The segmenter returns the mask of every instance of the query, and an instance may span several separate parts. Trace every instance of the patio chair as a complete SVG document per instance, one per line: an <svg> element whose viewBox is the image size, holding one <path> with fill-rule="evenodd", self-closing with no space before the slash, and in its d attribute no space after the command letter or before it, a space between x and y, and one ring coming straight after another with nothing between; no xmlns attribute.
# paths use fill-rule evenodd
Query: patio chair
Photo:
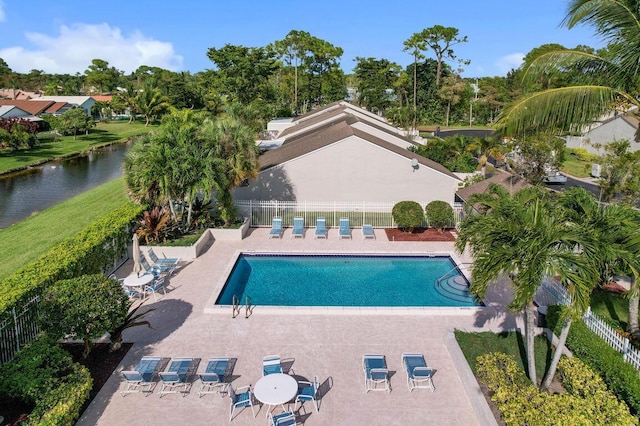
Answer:
<svg viewBox="0 0 640 426"><path fill-rule="evenodd" d="M339 239L347 238L351 238L351 231L349 222L349 218L343 217L345 218L340 218L339 225Z"/></svg>
<svg viewBox="0 0 640 426"><path fill-rule="evenodd" d="M282 218L280 217L273 217L272 221L272 225L271 229L269 233L269 238L281 238L282 234Z"/></svg>
<svg viewBox="0 0 640 426"><path fill-rule="evenodd" d="M157 293L161 291L166 295L165 282L165 277L160 277L154 279L153 283L144 287L144 295L152 294L154 298L154 301L157 301Z"/></svg>
<svg viewBox="0 0 640 426"><path fill-rule="evenodd" d="M363 240L371 238L372 239L376 239L376 238L373 226L369 224L363 224L362 227L362 236Z"/></svg>
<svg viewBox="0 0 640 426"><path fill-rule="evenodd" d="M201 382L200 388L197 395L200 397L204 394L220 392L218 393L225 393L228 385L226 373L230 363L230 358L209 358L205 371L199 375Z"/></svg>
<svg viewBox="0 0 640 426"><path fill-rule="evenodd" d="M161 266L163 265L153 265L148 262L145 256L140 256L140 265L142 266L143 272L148 273L152 273L154 276L159 277L161 273L165 272L171 268L171 267L167 265Z"/></svg>
<svg viewBox="0 0 640 426"><path fill-rule="evenodd" d="M232 421L233 419L236 408L247 408L245 407L250 406L255 419L256 415L254 408L253 399L251 391L251 385L250 385L235 389L231 386L228 387L228 393L230 400L231 404L230 409L230 416L229 421Z"/></svg>
<svg viewBox="0 0 640 426"><path fill-rule="evenodd" d="M272 413L268 413L269 426L289 426L296 425L296 418L294 413L289 411L284 412L276 415L272 415Z"/></svg>
<svg viewBox="0 0 640 426"><path fill-rule="evenodd" d="M318 217L316 220L316 226L314 234L314 239L323 238L327 239L327 234L326 221L325 217Z"/></svg>
<svg viewBox="0 0 640 426"><path fill-rule="evenodd" d="M153 264L156 265L160 265L175 266L182 260L179 258L158 258L158 257L152 249L147 250L147 256L149 261Z"/></svg>
<svg viewBox="0 0 640 426"><path fill-rule="evenodd" d="M369 391L385 391L390 392L391 390L388 371L385 356L377 354L365 354L363 357L363 367L365 379L365 394ZM383 387L379 387L378 385L383 385Z"/></svg>
<svg viewBox="0 0 640 426"><path fill-rule="evenodd" d="M295 399L294 411L298 411L298 403L300 402L301 406L305 401L312 401L314 405L316 413L319 411L318 404L318 389L319 387L317 374L314 378L313 382L305 381L298 381L299 388L298 389L298 393Z"/></svg>
<svg viewBox="0 0 640 426"><path fill-rule="evenodd" d="M427 367L424 357L421 353L402 353L402 365L407 377L407 384L410 392L415 388L428 388L433 392L435 389L432 379L433 369Z"/></svg>
<svg viewBox="0 0 640 426"><path fill-rule="evenodd" d="M279 355L270 355L263 358L263 376L266 376L270 374L281 373L283 372L281 365L281 359Z"/></svg>
<svg viewBox="0 0 640 426"><path fill-rule="evenodd" d="M121 374L127 384L121 393L124 397L127 393L143 392L151 393L154 385L153 378L156 369L161 360L161 357L150 356L146 356L141 359L133 370L122 371Z"/></svg>
<svg viewBox="0 0 640 426"><path fill-rule="evenodd" d="M302 217L294 217L293 222L293 228L291 236L291 238L299 237L304 238L304 218Z"/></svg>
<svg viewBox="0 0 640 426"><path fill-rule="evenodd" d="M182 392L184 397L188 393L190 385L189 380L189 372L193 362L193 358L172 358L166 371L158 373L160 377L162 384L160 391L158 393L161 397L165 394ZM183 388L183 390L179 392L178 388Z"/></svg>

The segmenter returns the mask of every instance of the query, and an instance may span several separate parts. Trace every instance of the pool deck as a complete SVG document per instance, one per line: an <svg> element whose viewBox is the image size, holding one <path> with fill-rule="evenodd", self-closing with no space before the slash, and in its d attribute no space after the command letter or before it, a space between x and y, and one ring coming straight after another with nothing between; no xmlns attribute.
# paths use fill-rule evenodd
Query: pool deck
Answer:
<svg viewBox="0 0 640 426"><path fill-rule="evenodd" d="M495 285L490 289L483 308L271 308L256 306L245 319L245 309L234 319L230 307L214 307L215 298L240 251L307 253L446 253L463 263L470 262L467 254L457 255L450 243L389 242L383 230L376 230L377 240L362 240L359 228L353 230L353 239L338 239L337 230L331 228L328 239L313 240L312 230L307 230L305 239L290 239L290 229L286 229L282 239L268 239L268 228L250 229L249 235L243 241L217 241L200 257L181 268L169 281L167 294L148 299L144 306L156 309L146 317L154 328L139 327L125 331L124 339L135 344L81 417L77 425L157 425L180 420L190 425L229 425L229 399L216 394L198 396L199 380L194 380L189 395L171 394L158 397L159 383L151 396L138 393L121 396L120 371L133 368L142 356L153 355L165 358L187 356L200 360L198 371L202 371L209 356L227 356L235 359L232 382L234 388L255 383L261 376L262 357L272 354L280 355L287 370L298 378L312 379L315 374L319 377L321 398L319 414L308 402L298 413L298 422L309 426L329 424L352 425L433 424L492 425L495 421L453 337L453 330L484 331L512 330L522 326L521 318L505 312L512 293L506 285ZM409 393L401 363L402 352L422 352L429 366L436 370L433 379L437 391L419 388ZM366 353L385 354L390 372L392 392L365 392L361 356ZM266 425L266 407L256 406L257 418L253 417L250 408L236 413L232 425ZM125 277L132 269L128 262L116 273Z"/></svg>

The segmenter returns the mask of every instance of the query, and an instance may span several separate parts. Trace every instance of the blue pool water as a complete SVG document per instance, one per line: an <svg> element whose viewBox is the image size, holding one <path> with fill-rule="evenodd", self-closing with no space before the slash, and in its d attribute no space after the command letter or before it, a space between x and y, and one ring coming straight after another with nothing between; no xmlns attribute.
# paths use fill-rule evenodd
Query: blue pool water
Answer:
<svg viewBox="0 0 640 426"><path fill-rule="evenodd" d="M234 295L243 303L248 295L253 305L284 306L380 306L388 307L419 306L456 307L481 305L468 293L468 284L450 257L376 256L283 255L257 255L241 254L215 304L230 305Z"/></svg>

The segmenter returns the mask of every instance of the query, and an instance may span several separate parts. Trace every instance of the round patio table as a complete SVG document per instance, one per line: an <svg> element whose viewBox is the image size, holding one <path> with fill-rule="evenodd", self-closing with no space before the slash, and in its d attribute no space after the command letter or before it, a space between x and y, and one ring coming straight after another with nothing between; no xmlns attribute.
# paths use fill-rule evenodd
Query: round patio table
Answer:
<svg viewBox="0 0 640 426"><path fill-rule="evenodd" d="M267 412L267 416L274 406L281 405L290 401L296 396L298 388L297 382L292 376L281 373L275 373L263 377L257 381L253 390L254 396L261 402L270 406L270 408Z"/></svg>
<svg viewBox="0 0 640 426"><path fill-rule="evenodd" d="M154 274L146 273L138 275L134 273L128 276L124 279L123 284L128 287L142 287L152 282L154 278Z"/></svg>

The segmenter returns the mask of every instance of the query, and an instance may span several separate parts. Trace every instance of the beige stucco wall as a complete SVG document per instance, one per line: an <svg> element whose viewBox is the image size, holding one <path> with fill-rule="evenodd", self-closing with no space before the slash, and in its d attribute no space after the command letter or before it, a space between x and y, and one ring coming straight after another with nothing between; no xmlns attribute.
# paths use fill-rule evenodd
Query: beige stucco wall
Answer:
<svg viewBox="0 0 640 426"><path fill-rule="evenodd" d="M458 180L422 165L415 170L411 167L411 159L403 157L355 136L346 139L262 172L248 187L237 188L233 197L242 200L319 201L393 201L412 200L429 202L435 200L442 200L453 204L455 192L458 188Z"/></svg>

